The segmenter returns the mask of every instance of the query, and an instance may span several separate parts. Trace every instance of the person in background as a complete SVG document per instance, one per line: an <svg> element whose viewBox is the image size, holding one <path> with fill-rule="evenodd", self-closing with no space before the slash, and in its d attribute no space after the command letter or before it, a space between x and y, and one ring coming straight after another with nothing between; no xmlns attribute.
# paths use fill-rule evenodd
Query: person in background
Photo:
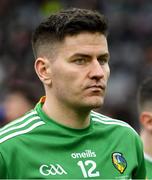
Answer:
<svg viewBox="0 0 152 180"><path fill-rule="evenodd" d="M143 142L144 148L144 153L146 168L147 173L147 177L148 179L152 179L152 77L150 78L146 78L141 84L138 91L138 103L139 115L139 119L141 126L141 133L140 131L141 138Z"/></svg>
<svg viewBox="0 0 152 180"><path fill-rule="evenodd" d="M5 96L2 102L1 108L1 112L2 110L4 111L0 113L3 114L3 120L2 125L6 124L11 121L18 118L23 115L28 111L32 109L35 105L39 98L39 94L36 92L38 92L35 86L32 84L28 82L20 80L15 80L11 82L10 82L6 88L6 91Z"/></svg>
<svg viewBox="0 0 152 180"><path fill-rule="evenodd" d="M143 179L146 177L142 143L139 136L132 127L122 121L116 120L93 111L93 109L98 108L103 105L107 86L108 79L110 74L109 60L110 56L108 48L107 38L108 24L105 16L95 11L84 9L72 8L52 14L38 26L33 34L32 42L35 59L35 70L45 89L45 97L42 97L36 107L25 115L12 123L9 123L0 130L0 178L25 179L122 179Z"/></svg>

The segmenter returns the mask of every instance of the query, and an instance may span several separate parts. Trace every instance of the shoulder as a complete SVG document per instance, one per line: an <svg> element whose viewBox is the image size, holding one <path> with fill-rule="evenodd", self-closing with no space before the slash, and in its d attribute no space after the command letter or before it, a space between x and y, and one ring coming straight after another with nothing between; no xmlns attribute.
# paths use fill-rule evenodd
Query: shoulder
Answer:
<svg viewBox="0 0 152 180"><path fill-rule="evenodd" d="M91 111L91 117L92 121L100 125L101 125L111 128L115 128L115 130L118 126L120 132L122 129L123 131L127 131L138 136L138 133L127 123L123 121L112 118L101 114L94 111Z"/></svg>
<svg viewBox="0 0 152 180"><path fill-rule="evenodd" d="M28 133L35 129L35 128L44 124L44 123L40 118L38 115L36 110L31 110L31 111L27 113L23 116L11 122L4 126L5 127L0 128L0 144L20 135Z"/></svg>

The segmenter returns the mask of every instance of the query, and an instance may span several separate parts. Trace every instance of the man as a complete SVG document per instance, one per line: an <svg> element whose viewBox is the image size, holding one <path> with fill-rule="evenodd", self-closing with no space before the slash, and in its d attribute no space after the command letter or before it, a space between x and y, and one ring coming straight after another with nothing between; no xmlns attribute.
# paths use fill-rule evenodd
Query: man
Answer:
<svg viewBox="0 0 152 180"><path fill-rule="evenodd" d="M144 147L145 164L146 164L147 177L148 179L152 179L152 78L147 78L149 79L144 80L142 84L140 85L138 93L138 98L139 114L139 118L141 125L141 137L143 141Z"/></svg>
<svg viewBox="0 0 152 180"><path fill-rule="evenodd" d="M109 67L109 54L107 42L107 23L104 16L90 10L78 9L73 8L51 15L48 19L39 25L33 35L32 43L35 56L35 69L38 76L44 85L45 91L45 95L36 106L34 110L10 124L6 125L0 132L0 178L20 178L35 179L39 178L52 179L84 179L88 178L95 179L131 179L129 178L141 179L145 178L145 171L144 158L140 139L136 132L126 123L107 117L93 111L92 109L100 107L103 103L108 80L110 72Z"/></svg>

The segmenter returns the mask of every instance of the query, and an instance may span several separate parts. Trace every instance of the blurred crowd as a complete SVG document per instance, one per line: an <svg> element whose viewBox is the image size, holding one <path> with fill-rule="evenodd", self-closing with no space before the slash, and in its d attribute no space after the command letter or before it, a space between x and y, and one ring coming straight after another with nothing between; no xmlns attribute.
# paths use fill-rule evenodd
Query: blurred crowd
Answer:
<svg viewBox="0 0 152 180"><path fill-rule="evenodd" d="M152 75L152 1L150 0L81 0L0 0L0 91L1 95L0 106L0 126L15 117L7 117L7 112L11 111L6 104L9 103L8 96L14 92L12 87L19 87L23 84L31 89L30 83L33 87L30 93L25 87L25 91L34 96L32 104L29 108L34 107L34 104L38 101L40 96L43 95L43 88L36 75L33 68L34 59L31 46L31 38L32 32L39 23L52 12L70 7L78 7L98 10L99 11L107 16L110 25L109 40L109 48L111 56L110 62L111 72L111 76L109 81L107 95L106 94L105 104L99 111L112 117L126 121L136 129L138 130L138 123L137 112L136 97L137 89L141 81L147 77ZM19 101L16 96L12 104L14 104L21 101ZM22 109L27 110L24 105ZM22 93L26 99L25 93Z"/></svg>

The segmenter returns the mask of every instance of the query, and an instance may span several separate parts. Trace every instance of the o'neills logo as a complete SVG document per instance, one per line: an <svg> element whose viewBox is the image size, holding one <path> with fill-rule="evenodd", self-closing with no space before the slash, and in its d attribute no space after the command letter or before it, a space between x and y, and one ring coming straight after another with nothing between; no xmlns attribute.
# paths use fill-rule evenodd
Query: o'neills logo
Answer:
<svg viewBox="0 0 152 180"><path fill-rule="evenodd" d="M96 153L90 150L86 150L83 152L75 152L71 154L71 157L75 159L78 158L85 158L92 157L96 157Z"/></svg>

